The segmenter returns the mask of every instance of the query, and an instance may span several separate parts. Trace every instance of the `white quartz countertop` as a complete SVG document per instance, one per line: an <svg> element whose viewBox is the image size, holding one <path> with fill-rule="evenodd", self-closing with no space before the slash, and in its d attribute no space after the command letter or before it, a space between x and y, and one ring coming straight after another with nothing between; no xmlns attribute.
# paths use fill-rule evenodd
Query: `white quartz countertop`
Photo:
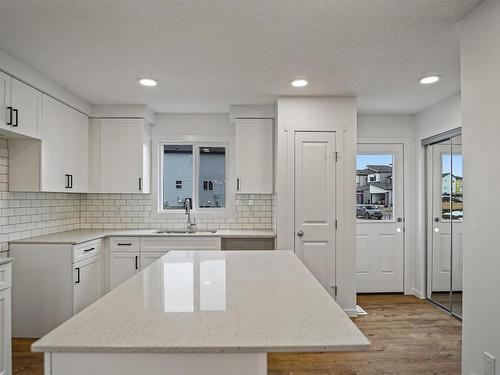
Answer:
<svg viewBox="0 0 500 375"><path fill-rule="evenodd" d="M167 254L35 343L31 349L36 352L200 353L241 352L251 353L287 351L338 351L367 350L369 342L295 255L291 251L226 252L196 251L192 252L175 251Z"/></svg>
<svg viewBox="0 0 500 375"><path fill-rule="evenodd" d="M0 257L0 265L7 264L5 263L9 263L15 258L8 257Z"/></svg>
<svg viewBox="0 0 500 375"><path fill-rule="evenodd" d="M82 229L62 232L46 235L17 240L8 241L12 244L24 243L25 244L77 244L96 239L113 236L118 236L122 237L129 236L133 237L144 236L153 236L157 237L174 236L212 236L226 238L275 238L275 232L262 230L218 230L214 233L208 233L207 231L201 230L197 233L192 234L180 233L158 234L154 233L160 229L117 230L111 229Z"/></svg>

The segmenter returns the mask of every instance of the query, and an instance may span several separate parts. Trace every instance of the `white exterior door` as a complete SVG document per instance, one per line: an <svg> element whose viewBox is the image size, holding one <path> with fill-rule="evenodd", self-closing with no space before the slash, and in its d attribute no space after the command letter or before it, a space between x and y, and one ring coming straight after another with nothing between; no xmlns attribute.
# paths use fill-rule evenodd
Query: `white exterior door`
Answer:
<svg viewBox="0 0 500 375"><path fill-rule="evenodd" d="M356 207L357 225L357 246L356 279L357 293L404 292L404 267L403 263L404 243L403 188L403 144L358 144L357 167L357 203Z"/></svg>
<svg viewBox="0 0 500 375"><path fill-rule="evenodd" d="M335 162L336 158L335 149L335 132L295 132L295 252L298 256L330 294L334 297L335 275Z"/></svg>
<svg viewBox="0 0 500 375"><path fill-rule="evenodd" d="M123 252L110 252L110 289L113 289L131 277L140 270L140 251L125 251Z"/></svg>

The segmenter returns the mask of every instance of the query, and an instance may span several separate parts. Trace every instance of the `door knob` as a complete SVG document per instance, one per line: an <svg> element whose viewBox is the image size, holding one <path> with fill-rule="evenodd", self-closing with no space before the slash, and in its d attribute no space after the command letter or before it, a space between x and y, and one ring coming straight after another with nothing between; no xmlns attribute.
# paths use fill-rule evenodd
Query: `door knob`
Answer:
<svg viewBox="0 0 500 375"><path fill-rule="evenodd" d="M434 220L436 223L440 221L439 217L435 217Z"/></svg>
<svg viewBox="0 0 500 375"><path fill-rule="evenodd" d="M297 236L302 237L304 234L305 233L301 230L297 232Z"/></svg>
<svg viewBox="0 0 500 375"><path fill-rule="evenodd" d="M398 219L397 217L397 222L402 222L403 220L403 218L399 217Z"/></svg>

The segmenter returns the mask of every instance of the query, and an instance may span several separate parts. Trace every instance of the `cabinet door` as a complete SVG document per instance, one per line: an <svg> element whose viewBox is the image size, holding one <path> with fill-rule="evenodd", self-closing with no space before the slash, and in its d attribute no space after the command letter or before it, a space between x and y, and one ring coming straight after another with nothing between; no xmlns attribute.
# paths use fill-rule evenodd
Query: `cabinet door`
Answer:
<svg viewBox="0 0 500 375"><path fill-rule="evenodd" d="M135 193L140 192L143 184L142 178L143 154L143 130L144 124L142 120L122 119L102 119L100 125L100 192L107 193L117 192L120 193Z"/></svg>
<svg viewBox="0 0 500 375"><path fill-rule="evenodd" d="M0 339L2 343L0 346L0 375L11 375L11 288L0 291Z"/></svg>
<svg viewBox="0 0 500 375"><path fill-rule="evenodd" d="M139 271L140 267L140 251L134 252L110 252L110 289L113 289L131 277Z"/></svg>
<svg viewBox="0 0 500 375"><path fill-rule="evenodd" d="M41 109L42 103L42 93L28 85L16 79L12 78L11 85L11 106L18 111L14 115L12 131L17 133L35 138L40 138L41 118L42 113Z"/></svg>
<svg viewBox="0 0 500 375"><path fill-rule="evenodd" d="M93 257L83 261L74 264L74 274L73 303L73 314L76 314L94 302L101 297L102 293L101 287L102 285L101 260L100 256L96 257Z"/></svg>
<svg viewBox="0 0 500 375"><path fill-rule="evenodd" d="M273 166L274 162L273 153L273 121L270 119L236 119L236 166L237 188L237 193L273 193Z"/></svg>
<svg viewBox="0 0 500 375"><path fill-rule="evenodd" d="M10 122L10 111L6 108L10 106L11 84L11 77L3 72L0 72L0 128L3 129L12 130L10 125L7 125L8 122Z"/></svg>
<svg viewBox="0 0 500 375"><path fill-rule="evenodd" d="M68 107L62 103L44 94L43 99L43 111L41 153L42 164L41 179L41 191L60 192L66 191L67 182L66 175L66 140L67 124L69 120L69 114Z"/></svg>
<svg viewBox="0 0 500 375"><path fill-rule="evenodd" d="M69 119L67 128L66 157L67 161L66 172L71 175L72 183L69 191L78 193L87 192L89 188L89 120L87 116L73 109L69 108Z"/></svg>
<svg viewBox="0 0 500 375"><path fill-rule="evenodd" d="M141 269L144 269L167 253L169 251L145 251L141 252Z"/></svg>

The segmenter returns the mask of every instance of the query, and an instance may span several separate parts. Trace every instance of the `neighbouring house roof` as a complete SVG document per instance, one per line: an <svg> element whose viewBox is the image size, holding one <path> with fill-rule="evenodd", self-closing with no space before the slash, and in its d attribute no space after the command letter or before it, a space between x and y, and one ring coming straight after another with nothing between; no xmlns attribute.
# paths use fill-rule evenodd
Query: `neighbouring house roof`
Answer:
<svg viewBox="0 0 500 375"><path fill-rule="evenodd" d="M361 186L359 186L355 189L360 192L362 191L369 190L370 188L370 186L375 186L375 187L389 191L392 191L392 184L388 184L376 182L369 182L368 184Z"/></svg>
<svg viewBox="0 0 500 375"><path fill-rule="evenodd" d="M453 178L454 177L458 180L463 180L463 177L459 176L453 174ZM442 173L442 177L444 177L450 175L450 173Z"/></svg>
<svg viewBox="0 0 500 375"><path fill-rule="evenodd" d="M357 176L366 176L371 172L366 169L360 169L362 170L357 170L356 172Z"/></svg>
<svg viewBox="0 0 500 375"><path fill-rule="evenodd" d="M368 165L367 164L366 169L377 173L392 173L393 167L390 165Z"/></svg>

